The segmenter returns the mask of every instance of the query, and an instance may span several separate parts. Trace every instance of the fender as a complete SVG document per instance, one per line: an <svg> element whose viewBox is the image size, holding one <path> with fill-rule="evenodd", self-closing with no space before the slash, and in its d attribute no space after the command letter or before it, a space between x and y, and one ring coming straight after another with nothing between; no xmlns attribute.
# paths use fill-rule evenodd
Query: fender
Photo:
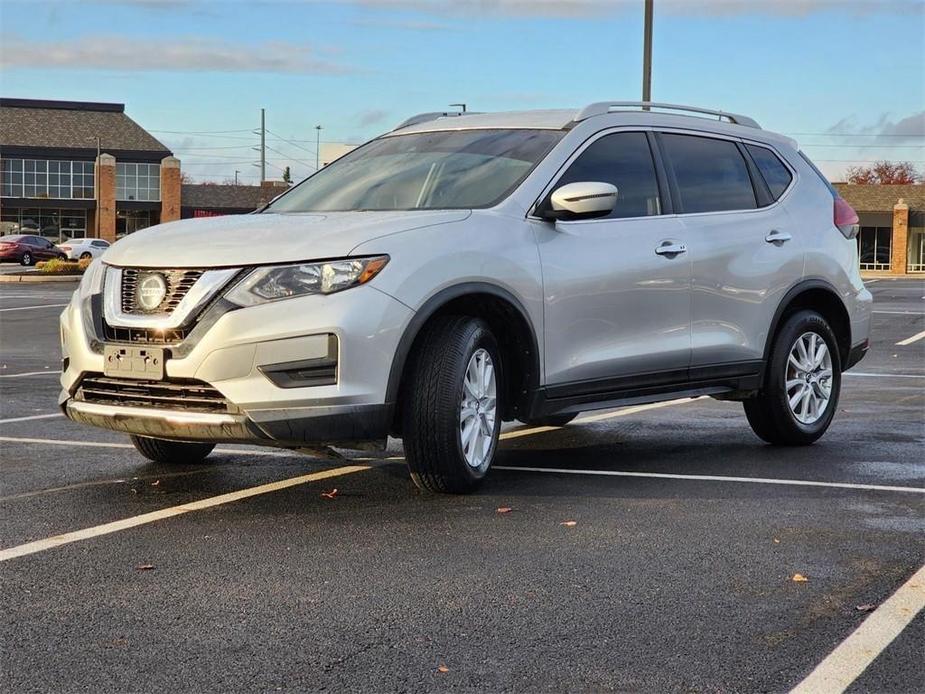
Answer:
<svg viewBox="0 0 925 694"><path fill-rule="evenodd" d="M779 303L772 320L766 340L763 356L764 364L768 365L773 340L776 334L784 312L787 307L799 294L812 289L821 289L827 291L840 303L847 314L847 310L838 292L832 284L825 280L818 278L803 279L790 288ZM850 347L850 334L849 336L849 349ZM843 360L846 355L842 355Z"/></svg>
<svg viewBox="0 0 925 694"><path fill-rule="evenodd" d="M392 360L386 395L386 402L391 404L397 402L402 376L410 350L421 328L442 306L456 298L471 294L488 294L505 300L517 310L529 329L532 350L534 361L533 370L535 382L531 384L533 389L537 388L539 377L539 356L538 343L534 326L523 304L509 291L497 285L486 282L466 282L445 288L430 297L418 308L405 329Z"/></svg>

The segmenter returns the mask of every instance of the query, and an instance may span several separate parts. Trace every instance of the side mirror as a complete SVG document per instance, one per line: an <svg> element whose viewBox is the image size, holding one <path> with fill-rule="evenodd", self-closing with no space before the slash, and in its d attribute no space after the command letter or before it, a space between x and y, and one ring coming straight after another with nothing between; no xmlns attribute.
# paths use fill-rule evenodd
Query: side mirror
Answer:
<svg viewBox="0 0 925 694"><path fill-rule="evenodd" d="M575 220L596 218L609 215L614 210L619 190L612 184L600 182L576 182L561 186L552 192L547 203L543 205L541 215L544 219L555 220Z"/></svg>

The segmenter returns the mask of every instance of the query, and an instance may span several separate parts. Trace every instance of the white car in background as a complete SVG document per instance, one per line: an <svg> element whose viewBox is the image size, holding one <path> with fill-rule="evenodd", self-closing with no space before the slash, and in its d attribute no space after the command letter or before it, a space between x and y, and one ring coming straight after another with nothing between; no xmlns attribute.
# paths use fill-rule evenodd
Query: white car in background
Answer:
<svg viewBox="0 0 925 694"><path fill-rule="evenodd" d="M95 258L99 256L109 248L110 244L108 241L94 238L80 238L67 241L57 245L57 248L66 254L69 260L76 260L88 258Z"/></svg>

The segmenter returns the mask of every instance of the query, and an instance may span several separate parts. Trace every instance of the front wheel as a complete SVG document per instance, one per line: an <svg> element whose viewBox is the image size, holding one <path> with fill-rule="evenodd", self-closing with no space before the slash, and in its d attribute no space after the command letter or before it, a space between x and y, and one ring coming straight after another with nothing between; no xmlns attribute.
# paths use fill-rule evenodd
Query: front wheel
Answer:
<svg viewBox="0 0 925 694"><path fill-rule="evenodd" d="M428 491L448 493L467 493L477 488L486 475L495 455L501 424L502 363L497 343L488 326L481 320L463 316L440 317L427 327L412 358L409 381L405 384L402 414L402 429L405 455L413 481L420 488Z"/></svg>
<svg viewBox="0 0 925 694"><path fill-rule="evenodd" d="M210 454L215 445L211 443L175 441L141 436L131 435L131 440L137 451L150 460L154 462L169 464L193 464L201 462Z"/></svg>
<svg viewBox="0 0 925 694"><path fill-rule="evenodd" d="M747 418L754 432L761 438L769 443L780 445L807 445L813 443L824 434L834 417L840 393L841 375L841 363L836 338L826 320L815 311L803 310L788 317L775 338L769 360L766 383L758 397L743 402Z"/></svg>

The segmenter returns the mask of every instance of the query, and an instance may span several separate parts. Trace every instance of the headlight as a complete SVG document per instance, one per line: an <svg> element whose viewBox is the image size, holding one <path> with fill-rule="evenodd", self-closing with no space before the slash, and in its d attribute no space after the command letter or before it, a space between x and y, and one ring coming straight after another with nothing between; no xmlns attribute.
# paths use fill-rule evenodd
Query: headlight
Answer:
<svg viewBox="0 0 925 694"><path fill-rule="evenodd" d="M100 259L94 259L87 268L84 273L78 288L79 298L84 299L94 294L99 294L102 290L105 273L105 267Z"/></svg>
<svg viewBox="0 0 925 694"><path fill-rule="evenodd" d="M366 283L379 273L389 261L389 256L364 257L324 262L259 268L252 272L230 290L226 296L228 300L241 306L250 306L283 299L312 294L329 294Z"/></svg>

